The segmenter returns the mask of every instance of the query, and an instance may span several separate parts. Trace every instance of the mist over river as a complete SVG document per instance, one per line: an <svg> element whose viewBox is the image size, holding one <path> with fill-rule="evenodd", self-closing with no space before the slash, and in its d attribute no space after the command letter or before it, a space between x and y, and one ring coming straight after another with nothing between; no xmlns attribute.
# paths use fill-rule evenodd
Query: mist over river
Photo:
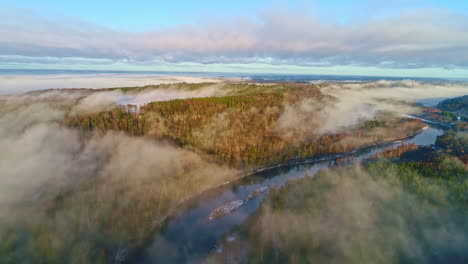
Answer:
<svg viewBox="0 0 468 264"><path fill-rule="evenodd" d="M245 198L260 187L268 185L272 188L281 188L286 182L305 177L311 177L320 171L336 166L345 166L361 162L389 147L413 143L418 145L427 146L435 143L437 136L442 135L444 130L434 126L424 130L416 136L401 141L365 149L345 156L353 158L343 160L338 157L324 157L322 161L314 160L291 166L285 166L264 170L213 190L207 192L193 199L187 203L164 223L162 229L155 234L153 240L144 248L139 250L135 255L130 257L128 263L136 264L157 263L202 263L207 256L217 250L223 238L228 235L239 226L251 215L256 212L268 192L264 193L249 201ZM209 216L214 209L234 200L244 200L244 205L227 215L210 221Z"/></svg>

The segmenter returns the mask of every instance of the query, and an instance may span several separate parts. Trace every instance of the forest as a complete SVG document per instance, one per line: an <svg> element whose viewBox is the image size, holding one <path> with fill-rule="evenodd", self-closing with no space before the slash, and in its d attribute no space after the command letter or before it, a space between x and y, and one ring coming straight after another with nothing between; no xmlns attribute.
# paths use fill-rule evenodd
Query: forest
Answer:
<svg viewBox="0 0 468 264"><path fill-rule="evenodd" d="M290 160L299 160L346 152L414 135L426 127L423 122L398 116L389 112L379 111L369 117L356 117L357 122L347 126L326 118L330 110L334 111L339 98L324 94L321 89L323 85L289 83L265 84L229 83L179 84L95 90L82 89L38 91L18 96L0 98L0 145L15 150L3 156L2 179L0 198L0 263L117 263L123 261L129 253L148 239L181 204L201 193L241 177L254 170ZM142 104L119 104L118 101L144 99ZM165 100L147 101L162 94L175 96ZM408 150L399 149L385 154L391 156ZM327 130L323 130L324 124L331 124Z"/></svg>
<svg viewBox="0 0 468 264"><path fill-rule="evenodd" d="M414 143L410 143L412 144L404 144L396 147L392 147L388 148L381 152L371 157L371 159L386 158L392 158L399 157L408 152L419 149L418 148L418 146Z"/></svg>
<svg viewBox="0 0 468 264"><path fill-rule="evenodd" d="M213 156L220 162L236 168L251 169L282 162L291 159L309 158L324 155L343 153L381 142L413 135L425 125L419 120L402 119L387 113L381 113L376 119L365 121L343 130L326 133L318 133L312 125L311 130L303 131L289 126L285 132L278 128L280 116L288 106L298 104L305 100L312 100L319 105L329 103L332 99L322 93L318 85L298 84L282 84L284 87L268 87L261 92L259 86L247 93L243 91L244 87L237 87L233 89L235 95L226 96L183 99L149 103L137 109L131 105L118 107L113 110L86 115L69 116L62 122L67 126L87 131L102 130L100 131L113 130L122 131L133 136L145 136L157 139L166 139L180 146L197 150ZM312 113L305 118L318 129L322 121Z"/></svg>
<svg viewBox="0 0 468 264"><path fill-rule="evenodd" d="M457 144L444 144L445 151L443 155L434 155L432 159L423 161L407 161L392 154L405 152L393 149L374 160L363 164L323 171L313 177L307 177L287 184L282 189L273 189L262 204L261 209L249 218L236 232L239 238L235 242L225 243L223 252L219 254L212 254L207 263L420 263L466 263L468 259L465 239L468 235L468 228L465 223L468 219L468 167L448 153L455 153L459 152ZM437 140L441 142L453 138L452 131ZM409 145L399 150L414 148Z"/></svg>
<svg viewBox="0 0 468 264"><path fill-rule="evenodd" d="M442 135L437 138L435 145L440 148L439 152L457 157L466 164L468 161L468 133L465 131L458 131L448 130Z"/></svg>
<svg viewBox="0 0 468 264"><path fill-rule="evenodd" d="M444 111L447 111L455 113L460 116L466 121L468 121L468 95L464 95L464 96L453 98L447 99L439 103L439 104L435 107Z"/></svg>
<svg viewBox="0 0 468 264"><path fill-rule="evenodd" d="M461 121L462 124L468 122L468 95L459 97L451 98L444 100L434 107L423 107L420 116L427 119L449 124L451 124L457 121ZM457 122L456 125L461 122Z"/></svg>

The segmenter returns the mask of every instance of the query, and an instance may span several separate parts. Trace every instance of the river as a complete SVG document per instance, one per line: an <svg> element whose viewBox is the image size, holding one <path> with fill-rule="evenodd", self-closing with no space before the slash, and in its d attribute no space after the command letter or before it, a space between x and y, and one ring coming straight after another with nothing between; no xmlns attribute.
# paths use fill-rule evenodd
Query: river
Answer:
<svg viewBox="0 0 468 264"><path fill-rule="evenodd" d="M256 173L227 185L207 192L195 198L183 206L178 213L169 218L163 226L148 244L148 246L138 251L128 259L128 263L136 264L157 263L201 263L211 253L216 250L216 246L222 239L245 221L249 215L253 214L259 207L268 191L247 202L246 197L255 190L266 185L275 188L283 186L286 182L303 177L311 177L319 171L338 165L358 163L389 147L405 143L415 143L419 145L429 145L434 144L437 136L443 134L443 129L435 126L430 127L414 137L398 142L361 151L351 155L352 159L338 159L280 167L266 170ZM245 204L228 215L209 221L209 215L214 209L234 200L243 200Z"/></svg>

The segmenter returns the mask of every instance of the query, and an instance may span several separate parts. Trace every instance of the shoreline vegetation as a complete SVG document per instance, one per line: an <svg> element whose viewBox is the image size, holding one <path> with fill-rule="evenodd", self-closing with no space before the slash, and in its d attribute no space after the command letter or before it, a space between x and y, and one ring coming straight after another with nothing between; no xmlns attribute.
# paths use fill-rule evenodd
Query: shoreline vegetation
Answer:
<svg viewBox="0 0 468 264"><path fill-rule="evenodd" d="M251 175L259 172L271 169L287 166L291 166L309 163L313 163L330 160L334 160L348 157L368 150L377 147L387 146L400 141L411 138L416 136L429 127L426 126L416 131L412 134L407 136L390 139L370 145L360 147L360 148L353 150L349 152L336 154L332 155L327 155L316 157L305 158L299 159L295 159L287 160L281 163L275 164L270 165L262 168L256 169L251 172L248 172L245 176Z"/></svg>
<svg viewBox="0 0 468 264"><path fill-rule="evenodd" d="M320 157L339 158L373 146L413 136L426 126L421 120L400 117L389 112L379 112L374 118L361 120L347 127L336 126L324 131L321 123L330 122L318 113L333 105L336 99L321 92L323 85L288 83L258 85L241 83L209 84L183 84L129 88L117 88L94 91L86 90L35 92L23 103L0 102L4 116L7 112L35 111L38 105L64 112L46 120L47 125L77 135L80 145L73 153L100 147L102 140L113 148L101 150L107 156L90 170L92 174L50 183L46 192L40 192L37 198L15 204L15 216L1 219L0 233L5 238L0 244L1 260L6 263L73 263L98 263L121 262L132 248L142 245L156 225L160 224L182 203L205 191L234 181L268 167L287 166L303 162L320 161ZM108 96L109 92L132 96L136 93L152 92L159 89L190 91L190 98L145 103L141 105L125 105L111 104L104 109L87 112L73 111L85 103L103 102L101 96ZM176 172L147 163L162 158L168 164L177 168ZM119 171L119 164L127 162L144 167L143 171L136 166L137 172L126 170ZM57 93L58 97L40 97L47 93ZM26 127L45 124L35 120ZM216 93L206 91L207 85L211 90L215 84ZM147 145L154 146L157 150L145 150ZM116 151L120 159L112 161ZM37 219L26 218L33 213ZM127 152L126 142L132 146ZM166 151L174 154L164 157ZM76 98L67 93L77 93ZM185 157L181 162L177 157ZM293 123L287 122L296 117Z"/></svg>
<svg viewBox="0 0 468 264"><path fill-rule="evenodd" d="M301 103L305 98L323 102L327 99L316 85L292 84L258 86L250 84L246 87L229 87L234 95L216 97L181 99L151 103L138 107L132 105L122 106L110 111L87 115L67 117L63 122L67 126L80 129L86 132L113 130L122 131L130 135L169 140L180 147L192 149L203 155L211 156L217 163L226 165L242 171L239 177L213 187L216 188L257 172L271 168L345 157L359 151L416 135L427 126L419 120L399 118L388 114L383 114L380 119L365 121L349 129L347 133L319 135L309 134L289 128L295 133L292 138L285 138L274 126L287 106ZM168 212L166 216L154 223L162 223L172 212ZM307 121L321 126L310 117Z"/></svg>
<svg viewBox="0 0 468 264"><path fill-rule="evenodd" d="M423 119L427 119L429 122L433 122L440 125L446 126L449 128L454 128L457 130L466 129L468 122L468 94L463 96L457 97L444 100L434 107L422 107L421 113L415 116Z"/></svg>
<svg viewBox="0 0 468 264"><path fill-rule="evenodd" d="M362 147L358 149L345 153L338 154L332 155L327 155L311 158L306 158L289 160L284 162L256 169L252 171L244 173L239 177L223 183L219 185L211 187L211 188L198 193L186 200L181 201L177 207L182 207L186 203L190 203L191 200L195 199L204 193L214 190L227 185L233 184L238 181L242 180L243 178L248 177L257 173L277 168L293 166L303 164L318 163L318 162L338 160L345 158L352 157L357 154L361 153L373 148L378 147L390 146L391 144L399 141L417 136L428 127L424 127L424 128L416 132L415 134L407 136L403 138L397 138L393 139L367 146ZM169 222L171 218L175 213L179 213L176 208L174 211L170 212L165 216L157 221L153 227L151 233L157 232L157 230L163 226L168 220ZM137 251L142 249L138 247L132 248L127 248L129 254L127 255L131 256ZM153 239L150 236L148 242L143 243L143 245L150 243ZM124 262L124 259L121 261Z"/></svg>
<svg viewBox="0 0 468 264"><path fill-rule="evenodd" d="M195 199L204 193L212 191L224 186L232 184L257 173L277 168L293 166L303 164L316 163L326 161L338 160L352 156L369 150L373 148L389 146L393 143L408 139L416 136L428 128L427 124L425 127L415 132L415 134L404 137L396 138L366 146L360 148L346 153L331 155L324 155L319 157L295 159L285 161L282 163L275 164L249 171L242 174L238 177L231 180L205 190L199 192L186 200L182 200L175 208L182 207L186 203L190 203L191 200ZM169 221L174 214L178 213L177 208L174 211L170 212L156 222L154 224L150 233L154 233L168 221ZM130 256L136 251L141 249L137 247L132 249L128 247L126 250ZM152 237L149 237L148 243L152 241ZM148 244L146 242L142 244Z"/></svg>
<svg viewBox="0 0 468 264"><path fill-rule="evenodd" d="M232 230L216 245L217 251L211 253L205 263L306 263L310 262L321 263L339 262L348 263L374 263L377 258L384 263L465 263L468 258L465 248L468 232L465 223L467 219L468 193L468 138L466 133L462 134L447 130L443 135L438 137L435 147L419 147L414 144L406 144L384 150L363 163L342 167L337 167L322 171L313 177L305 177L287 183L283 188L273 188L257 212L252 215L239 227ZM361 242L356 245L356 238ZM349 254L357 251L361 253Z"/></svg>

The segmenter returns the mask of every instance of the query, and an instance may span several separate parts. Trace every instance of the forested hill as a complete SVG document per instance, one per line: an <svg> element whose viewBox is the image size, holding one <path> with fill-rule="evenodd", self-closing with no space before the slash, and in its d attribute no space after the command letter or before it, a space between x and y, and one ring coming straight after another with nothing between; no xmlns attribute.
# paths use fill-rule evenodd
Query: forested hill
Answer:
<svg viewBox="0 0 468 264"><path fill-rule="evenodd" d="M252 216L239 228L232 233L236 240L222 243L223 252L210 255L210 263L225 263L231 259L236 259L237 263L371 263L379 262L384 263L467 263L466 238L468 234L468 166L452 155L460 152L458 144L440 144L442 151L428 160L420 161L407 161L399 158L393 152L401 154L409 149L393 149L391 155L364 164L347 167L338 167L320 172L316 175L287 183L283 188L273 188L261 206L260 210ZM454 135L447 135L437 141L446 142Z"/></svg>
<svg viewBox="0 0 468 264"><path fill-rule="evenodd" d="M437 105L437 108L441 110L453 112L460 116L464 116L467 120L468 118L468 95L464 95L464 96L448 99L443 101Z"/></svg>
<svg viewBox="0 0 468 264"><path fill-rule="evenodd" d="M379 115L378 119L364 121L352 127L331 133L320 133L319 130L325 121L313 111L305 113L296 110L298 105L302 107L313 105L318 110L332 99L321 93L320 86L304 84L286 84L279 88L275 86L268 87L256 85L251 85L242 92L231 83L232 89L237 92L229 96L182 99L148 103L135 111L131 106L119 107L114 110L86 115L70 116L63 121L67 126L88 130L119 130L134 136L146 136L158 139L167 139L180 146L199 150L215 157L219 162L239 168L255 168L283 162L287 160L342 153L384 141L413 135L425 125L421 121L403 119L387 113ZM283 114L293 112L286 122ZM296 123L290 124L291 119Z"/></svg>
<svg viewBox="0 0 468 264"><path fill-rule="evenodd" d="M447 99L441 102L435 107L423 107L422 112L419 116L426 119L445 124L445 125L450 126L454 125L459 127L457 130L461 127L465 127L467 126L466 122L468 122L468 95Z"/></svg>

